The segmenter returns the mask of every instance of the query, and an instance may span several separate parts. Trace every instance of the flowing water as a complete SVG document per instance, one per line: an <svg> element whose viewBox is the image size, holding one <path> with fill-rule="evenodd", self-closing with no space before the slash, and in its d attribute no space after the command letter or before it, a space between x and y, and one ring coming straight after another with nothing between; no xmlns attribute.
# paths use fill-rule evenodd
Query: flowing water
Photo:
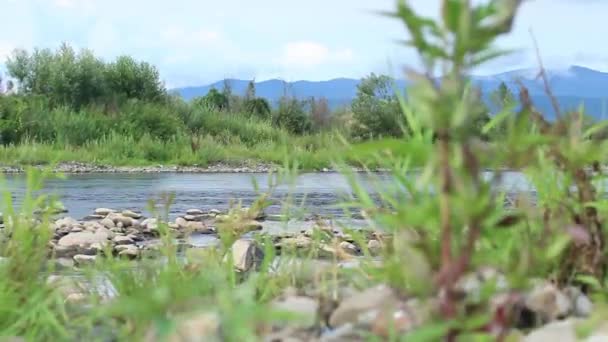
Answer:
<svg viewBox="0 0 608 342"><path fill-rule="evenodd" d="M211 174L76 174L68 175L66 179L52 179L47 181L44 192L57 195L69 211L68 215L78 219L90 214L97 208L128 209L142 211L149 216L148 201L153 199L157 204L157 208L162 208L167 201L167 195L173 195L173 200L168 214L173 218L191 208L225 210L240 199L244 206L248 206L262 193L269 190L269 176L264 174L217 173ZM289 202L292 208L300 208L309 215L313 214L337 216L341 216L345 211L338 205L351 195L348 179L339 173L307 173L297 177L294 182L283 184L275 188L270 197L272 203L266 211L271 214L279 213ZM381 189L387 191L396 190L388 174L377 174L370 176L361 174L357 176L365 188L371 191ZM500 186L510 192L528 190L529 186L522 174L515 172L505 172ZM24 174L6 176L5 188L11 193L15 203L19 203L25 190L26 183ZM258 186L258 190L253 186L256 182Z"/></svg>

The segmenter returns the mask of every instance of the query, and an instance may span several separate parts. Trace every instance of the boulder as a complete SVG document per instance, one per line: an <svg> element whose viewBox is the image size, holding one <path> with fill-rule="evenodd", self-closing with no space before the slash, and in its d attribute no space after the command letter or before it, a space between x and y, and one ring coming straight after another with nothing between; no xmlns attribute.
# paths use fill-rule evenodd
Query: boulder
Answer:
<svg viewBox="0 0 608 342"><path fill-rule="evenodd" d="M191 215L195 216L204 214L204 212L202 210L198 209L188 209L186 212L187 215Z"/></svg>
<svg viewBox="0 0 608 342"><path fill-rule="evenodd" d="M98 231L94 233L90 232L83 232L71 233L64 236L58 241L58 246L67 247L86 247L92 244L96 243L105 244L108 242L109 234L103 231Z"/></svg>
<svg viewBox="0 0 608 342"><path fill-rule="evenodd" d="M203 222L192 221L187 223L187 229L193 233L206 234L210 234L214 232L213 228L210 227L203 223Z"/></svg>
<svg viewBox="0 0 608 342"><path fill-rule="evenodd" d="M177 217L179 218L176 218L175 223L179 229L184 229L188 227L188 222L185 218L181 217Z"/></svg>
<svg viewBox="0 0 608 342"><path fill-rule="evenodd" d="M379 255L382 251L382 245L379 240L373 239L368 241L367 246L368 249L370 254L373 256Z"/></svg>
<svg viewBox="0 0 608 342"><path fill-rule="evenodd" d="M96 256L92 255L86 255L78 254L73 257L74 262L76 266L83 266L90 265L94 264L96 260Z"/></svg>
<svg viewBox="0 0 608 342"><path fill-rule="evenodd" d="M264 256L263 251L254 240L239 239L231 246L232 260L234 266L238 272L247 272L253 269L257 269L261 266Z"/></svg>
<svg viewBox="0 0 608 342"><path fill-rule="evenodd" d="M378 285L358 293L342 301L333 313L331 314L329 322L332 328L338 327L347 324L351 324L356 325L360 324L371 325L378 317L381 312L394 312L399 301L392 289L385 285Z"/></svg>
<svg viewBox="0 0 608 342"><path fill-rule="evenodd" d="M71 228L71 227L79 225L79 222L73 218L69 217L65 217L55 221L55 225L59 228Z"/></svg>
<svg viewBox="0 0 608 342"><path fill-rule="evenodd" d="M134 242L130 237L124 236L115 236L113 240L114 245L133 245L134 243Z"/></svg>
<svg viewBox="0 0 608 342"><path fill-rule="evenodd" d="M122 216L130 218L137 220L143 217L140 213L137 213L133 211L129 210L123 210L122 212Z"/></svg>
<svg viewBox="0 0 608 342"><path fill-rule="evenodd" d="M115 213L115 210L107 208L97 208L96 210L95 208L94 214L99 215L106 216L112 213Z"/></svg>
<svg viewBox="0 0 608 342"><path fill-rule="evenodd" d="M573 309L571 299L554 284L548 282L546 283L542 283L534 287L531 292L527 294L525 301L526 308L538 315L542 322L549 322L566 317L570 314Z"/></svg>
<svg viewBox="0 0 608 342"><path fill-rule="evenodd" d="M139 255L139 249L134 245L119 245L115 247L119 257L124 257L130 259L134 259L138 257Z"/></svg>
<svg viewBox="0 0 608 342"><path fill-rule="evenodd" d="M109 229L115 228L116 226L113 220L110 219L106 217L100 221L100 224L106 228Z"/></svg>
<svg viewBox="0 0 608 342"><path fill-rule="evenodd" d="M351 255L355 255L359 254L359 248L351 242L343 241L339 244L340 249L344 252Z"/></svg>

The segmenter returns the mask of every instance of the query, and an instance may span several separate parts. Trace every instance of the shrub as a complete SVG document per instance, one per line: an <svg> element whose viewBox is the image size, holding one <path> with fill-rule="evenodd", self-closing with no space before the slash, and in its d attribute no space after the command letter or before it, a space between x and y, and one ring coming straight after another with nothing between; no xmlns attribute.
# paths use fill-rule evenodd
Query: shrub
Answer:
<svg viewBox="0 0 608 342"><path fill-rule="evenodd" d="M312 127L312 123L305 109L305 104L301 101L294 98L286 97L282 97L279 103L279 107L273 117L273 123L277 126L283 128L292 133L297 134L303 134L311 131Z"/></svg>

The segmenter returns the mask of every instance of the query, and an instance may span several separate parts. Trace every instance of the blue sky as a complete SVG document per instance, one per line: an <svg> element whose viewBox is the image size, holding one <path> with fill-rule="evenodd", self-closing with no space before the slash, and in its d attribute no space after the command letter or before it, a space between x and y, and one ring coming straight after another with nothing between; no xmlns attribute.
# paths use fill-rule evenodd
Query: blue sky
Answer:
<svg viewBox="0 0 608 342"><path fill-rule="evenodd" d="M397 20L377 15L374 11L394 9L396 0L170 0L0 0L0 58L2 62L13 48L57 47L63 40L78 48L88 47L107 60L124 53L155 64L169 87L206 84L226 77L262 80L270 78L280 78L290 81L303 79L322 80L340 77L360 77L370 72L386 72L398 77L397 66L416 65L417 59L413 53L395 42L406 37L406 31ZM532 0L523 5L512 35L499 41L500 46L519 49L517 53L484 66L477 73L486 74L536 66L529 31L531 27L539 42L545 64L550 67L561 68L574 64L586 66L600 70L608 70L608 27L605 22L608 11L608 0ZM440 0L411 0L414 6L428 16L438 12Z"/></svg>

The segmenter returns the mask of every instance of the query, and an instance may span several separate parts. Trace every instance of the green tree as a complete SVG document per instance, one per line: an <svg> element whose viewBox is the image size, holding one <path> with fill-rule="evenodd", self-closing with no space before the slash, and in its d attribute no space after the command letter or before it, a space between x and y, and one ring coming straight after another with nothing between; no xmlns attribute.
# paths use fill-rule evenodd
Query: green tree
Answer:
<svg viewBox="0 0 608 342"><path fill-rule="evenodd" d="M305 104L297 99L292 97L283 96L279 102L279 106L273 117L273 123L277 126L281 127L295 134L303 134L311 131L312 125L310 118L305 109Z"/></svg>
<svg viewBox="0 0 608 342"><path fill-rule="evenodd" d="M369 138L381 136L399 136L403 134L403 128L404 121L397 97L395 95L391 86L392 79L385 75L377 75L373 73L361 81L357 88L357 95L352 104L352 112L357 123L353 130L353 134L359 138Z"/></svg>
<svg viewBox="0 0 608 342"><path fill-rule="evenodd" d="M210 107L215 108L219 110L228 110L228 98L224 92L219 92L217 89L213 88L204 96L195 98L193 101L194 105L200 107Z"/></svg>

